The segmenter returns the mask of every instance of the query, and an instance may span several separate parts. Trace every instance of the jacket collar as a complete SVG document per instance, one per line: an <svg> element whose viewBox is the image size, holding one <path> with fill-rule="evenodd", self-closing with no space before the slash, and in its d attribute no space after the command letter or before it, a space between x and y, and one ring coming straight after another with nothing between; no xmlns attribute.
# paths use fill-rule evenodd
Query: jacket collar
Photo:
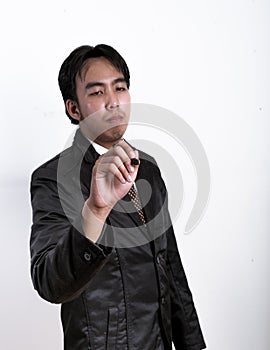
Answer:
<svg viewBox="0 0 270 350"><path fill-rule="evenodd" d="M81 128L78 128L75 134L73 142L73 146L77 147L83 155L84 160L88 163L92 163L96 161L99 156L99 155L94 148L90 141L85 138L82 133L80 129Z"/></svg>

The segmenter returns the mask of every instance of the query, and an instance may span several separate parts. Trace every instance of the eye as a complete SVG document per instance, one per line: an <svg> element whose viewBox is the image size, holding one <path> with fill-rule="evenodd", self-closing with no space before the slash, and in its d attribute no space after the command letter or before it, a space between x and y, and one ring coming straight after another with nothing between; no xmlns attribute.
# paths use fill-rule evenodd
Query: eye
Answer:
<svg viewBox="0 0 270 350"><path fill-rule="evenodd" d="M124 84L116 86L116 91L122 92L120 91L126 91L127 90L127 86Z"/></svg>
<svg viewBox="0 0 270 350"><path fill-rule="evenodd" d="M93 96L102 95L103 93L103 91L99 90L98 91L92 92L88 95Z"/></svg>

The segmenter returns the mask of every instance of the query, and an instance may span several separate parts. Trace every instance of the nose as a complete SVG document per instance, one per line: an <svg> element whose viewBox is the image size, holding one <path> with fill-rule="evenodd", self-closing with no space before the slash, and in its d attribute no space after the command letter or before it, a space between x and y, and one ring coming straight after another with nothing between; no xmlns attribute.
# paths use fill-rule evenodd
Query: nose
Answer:
<svg viewBox="0 0 270 350"><path fill-rule="evenodd" d="M110 92L109 94L108 92L108 97L107 99L106 106L105 106L107 110L111 110L119 107L119 102L118 98L114 92Z"/></svg>

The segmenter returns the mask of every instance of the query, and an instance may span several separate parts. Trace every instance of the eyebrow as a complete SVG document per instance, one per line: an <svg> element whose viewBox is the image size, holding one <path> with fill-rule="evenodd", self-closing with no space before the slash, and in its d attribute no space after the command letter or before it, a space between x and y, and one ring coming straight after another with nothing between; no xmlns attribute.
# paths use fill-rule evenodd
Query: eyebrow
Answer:
<svg viewBox="0 0 270 350"><path fill-rule="evenodd" d="M105 83L100 82L96 81L97 82L93 81L95 82L90 82L86 84L85 89L86 90L87 90L95 86L105 86ZM122 83L122 82L126 83L126 81L124 77L120 77L115 79L112 81L113 86L114 85L118 83Z"/></svg>

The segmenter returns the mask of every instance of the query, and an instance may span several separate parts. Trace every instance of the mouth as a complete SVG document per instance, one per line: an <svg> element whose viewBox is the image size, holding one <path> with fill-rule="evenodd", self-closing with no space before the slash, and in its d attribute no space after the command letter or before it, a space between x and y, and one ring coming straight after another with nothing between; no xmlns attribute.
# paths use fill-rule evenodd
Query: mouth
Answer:
<svg viewBox="0 0 270 350"><path fill-rule="evenodd" d="M120 115L113 115L105 119L105 122L111 124L121 124L123 122L124 118L124 116Z"/></svg>

